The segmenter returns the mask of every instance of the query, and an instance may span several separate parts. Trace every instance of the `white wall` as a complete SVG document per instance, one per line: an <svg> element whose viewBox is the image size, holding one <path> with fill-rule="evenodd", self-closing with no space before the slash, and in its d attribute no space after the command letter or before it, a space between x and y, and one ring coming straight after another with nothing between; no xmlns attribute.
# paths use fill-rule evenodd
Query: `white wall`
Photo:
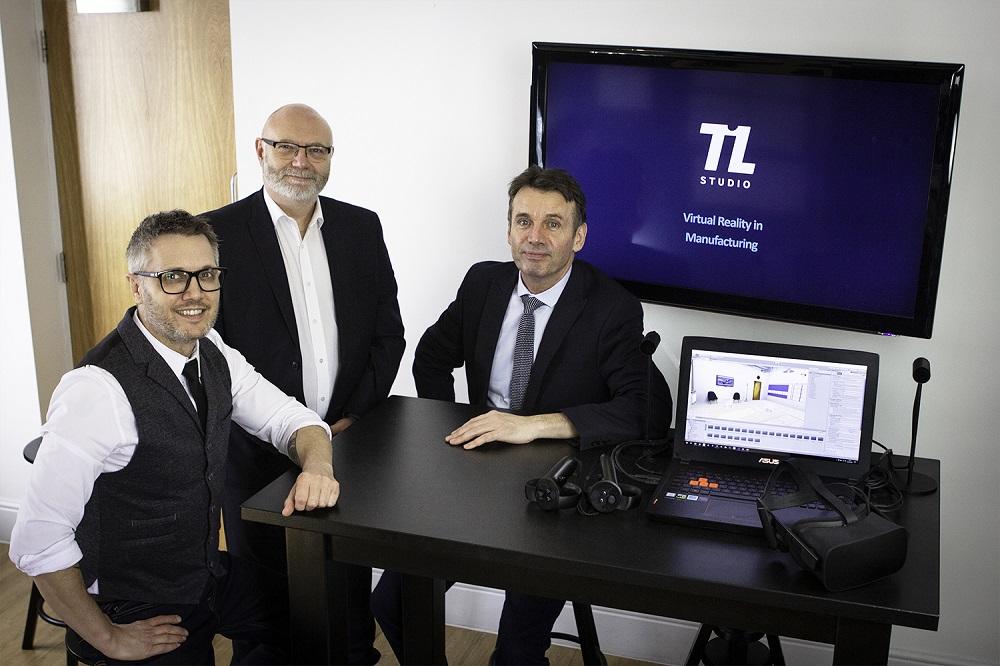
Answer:
<svg viewBox="0 0 1000 666"><path fill-rule="evenodd" d="M71 367L71 355L65 287L58 279L57 258L61 245L46 74L39 47L40 8L35 0L0 3L0 231L0 288L2 369L0 373L0 540L7 540L25 487L29 468L22 456L23 446L38 434L42 414L61 374Z"/></svg>
<svg viewBox="0 0 1000 666"><path fill-rule="evenodd" d="M18 463L17 444L24 445L30 438L31 429L37 430L39 423L37 395L24 387L35 387L36 379L32 360L32 347L27 295L14 173L14 160L8 116L7 80L4 68L0 66L0 265L9 270L9 275L0 281L0 305L10 326L0 326L0 347L3 351L0 375L0 496L0 534L9 536L18 500L24 489L23 462ZM0 42L3 41L5 23L0 15ZM32 420L20 418L23 413L31 414Z"/></svg>
<svg viewBox="0 0 1000 666"><path fill-rule="evenodd" d="M942 459L941 621L939 633L902 629L893 631L893 658L949 663L998 663L1000 528L996 477L1000 469L994 396L971 394L968 387L994 384L1000 315L995 292L1000 276L996 254L1000 242L996 115L1000 100L995 29L1000 23L1000 5L986 0L946 3L930 0L803 2L798 0L617 2L610 1L348 2L241 0L231 3L237 152L242 195L260 186L251 144L268 112L289 100L310 102L331 120L337 150L328 194L375 209L381 215L400 286L400 299L409 347L394 391L414 395L409 368L416 339L450 300L463 273L474 260L505 257L505 184L526 165L531 40L797 53L967 63L967 72L934 339L889 338L646 305L646 327L663 335L656 361L676 390L677 356L682 335L732 336L875 351L882 357L876 437L899 451L907 448L913 389L910 366L916 356L930 358L934 376L924 390L919 453ZM318 30L323 37L279 42L276 25Z"/></svg>

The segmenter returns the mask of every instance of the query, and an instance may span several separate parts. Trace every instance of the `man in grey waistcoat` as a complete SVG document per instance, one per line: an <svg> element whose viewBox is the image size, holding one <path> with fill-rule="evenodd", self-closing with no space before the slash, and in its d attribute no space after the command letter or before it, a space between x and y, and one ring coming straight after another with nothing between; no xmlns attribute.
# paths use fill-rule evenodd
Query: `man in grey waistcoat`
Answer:
<svg viewBox="0 0 1000 666"><path fill-rule="evenodd" d="M302 468L281 513L334 506L340 487L333 474L330 429L318 416L270 384L213 330L225 268L218 266L218 241L208 222L180 210L149 215L134 232L127 249L128 282L135 304L111 333L87 353L77 368L65 375L53 394L32 476L12 534L10 557L20 570L32 576L49 605L69 625L68 643L88 661L213 665L212 639L216 633L253 644L243 663L277 663L287 657L287 600L266 585L246 584L259 579L251 564L218 551L220 513L225 485L225 465L231 421L274 446Z"/></svg>

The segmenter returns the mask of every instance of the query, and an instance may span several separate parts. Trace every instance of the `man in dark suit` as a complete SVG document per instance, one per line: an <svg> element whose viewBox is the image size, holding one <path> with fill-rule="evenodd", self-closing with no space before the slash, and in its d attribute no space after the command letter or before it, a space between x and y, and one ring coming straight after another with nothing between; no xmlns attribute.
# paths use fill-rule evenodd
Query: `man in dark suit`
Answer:
<svg viewBox="0 0 1000 666"><path fill-rule="evenodd" d="M671 401L663 376L653 368L652 395L647 397L647 362L640 350L644 318L638 300L593 266L573 259L587 238L585 196L576 181L565 171L530 167L511 182L509 189L508 237L513 263L483 262L471 267L453 302L423 335L416 350L413 372L419 396L454 401L453 369L465 365L470 402L496 408L459 426L445 438L448 443L470 450L491 441L524 444L543 438L575 439L583 449L642 437L648 399L655 415L656 435L662 435L669 424ZM507 591L492 664L545 664L551 629L565 602ZM375 615L398 657L401 646L400 576L387 570L371 598Z"/></svg>
<svg viewBox="0 0 1000 666"><path fill-rule="evenodd" d="M404 349L403 329L397 299L397 287L378 216L374 212L319 195L329 177L333 149L331 127L313 108L295 103L279 109L268 118L255 145L264 180L263 189L231 205L206 214L220 239L221 263L228 269L216 328L228 344L240 350L264 377L321 415L336 436L388 395ZM240 504L290 467L285 460L262 449L247 432L233 428L227 482L229 493L223 511L228 550L276 570L285 571L284 537L281 529L242 521ZM380 655L373 649L374 625L368 601L371 584L371 568L355 567L351 576L350 663L375 663Z"/></svg>

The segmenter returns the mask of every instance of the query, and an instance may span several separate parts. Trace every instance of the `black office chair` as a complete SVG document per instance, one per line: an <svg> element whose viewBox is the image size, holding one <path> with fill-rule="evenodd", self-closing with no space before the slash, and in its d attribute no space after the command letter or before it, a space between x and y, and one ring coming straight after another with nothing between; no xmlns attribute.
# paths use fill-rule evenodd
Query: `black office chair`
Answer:
<svg viewBox="0 0 1000 666"><path fill-rule="evenodd" d="M48 614L44 608L44 600L36 585L32 583L21 646L22 650L34 650L34 640L38 618L52 625L66 629L66 623ZM23 458L32 465L36 458L42 438L37 436L23 448ZM78 656L74 654L66 645L66 666L77 666L79 662Z"/></svg>
<svg viewBox="0 0 1000 666"><path fill-rule="evenodd" d="M739 402L741 398L740 393L738 392L734 392L733 397L733 401L735 402Z"/></svg>
<svg viewBox="0 0 1000 666"><path fill-rule="evenodd" d="M685 662L686 666L696 666L701 663L710 666L734 665L749 666L784 666L784 660L778 635L766 634L767 646L759 641L766 635L761 632L748 632L743 630L713 626L703 624Z"/></svg>
<svg viewBox="0 0 1000 666"><path fill-rule="evenodd" d="M713 391L708 391L707 394L707 400L710 404L711 403L717 402L718 399L716 393Z"/></svg>

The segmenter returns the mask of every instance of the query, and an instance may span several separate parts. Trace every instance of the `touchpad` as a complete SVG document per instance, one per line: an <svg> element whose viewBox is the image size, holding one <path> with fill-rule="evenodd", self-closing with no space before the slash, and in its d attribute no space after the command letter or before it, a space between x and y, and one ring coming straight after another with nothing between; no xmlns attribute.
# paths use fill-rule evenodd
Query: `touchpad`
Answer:
<svg viewBox="0 0 1000 666"><path fill-rule="evenodd" d="M704 515L715 518L730 519L747 518L751 513L756 514L756 508L745 502L736 501L717 498L712 498L709 502Z"/></svg>

